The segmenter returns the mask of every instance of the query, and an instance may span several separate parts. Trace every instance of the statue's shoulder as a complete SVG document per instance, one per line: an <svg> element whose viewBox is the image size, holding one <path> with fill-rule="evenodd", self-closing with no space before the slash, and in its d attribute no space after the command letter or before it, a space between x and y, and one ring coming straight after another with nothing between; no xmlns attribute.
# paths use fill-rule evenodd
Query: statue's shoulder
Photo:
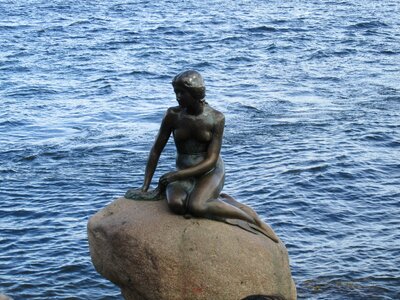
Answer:
<svg viewBox="0 0 400 300"><path fill-rule="evenodd" d="M211 107L209 107L210 110L214 117L214 118L217 122L222 121L226 120L225 119L225 117L223 113Z"/></svg>
<svg viewBox="0 0 400 300"><path fill-rule="evenodd" d="M166 112L165 117L167 119L172 119L170 118L174 119L178 116L181 111L181 108L178 106L174 106L176 107L169 107Z"/></svg>
<svg viewBox="0 0 400 300"><path fill-rule="evenodd" d="M175 107L170 107L168 108L166 113L169 114L176 114L180 112L181 112L181 108L178 106L173 106Z"/></svg>

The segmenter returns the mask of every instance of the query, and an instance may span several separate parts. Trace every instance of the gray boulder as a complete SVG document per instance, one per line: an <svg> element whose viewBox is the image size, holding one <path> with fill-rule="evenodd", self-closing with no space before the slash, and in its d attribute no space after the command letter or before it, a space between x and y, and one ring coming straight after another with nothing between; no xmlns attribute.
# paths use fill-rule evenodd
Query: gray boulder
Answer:
<svg viewBox="0 0 400 300"><path fill-rule="evenodd" d="M91 258L96 269L100 274L120 287L123 297L128 300L213 299L232 300L245 298L252 295L274 296L276 298L259 298L262 299L296 299L296 289L291 276L287 251L282 242L276 243L261 234L255 234L244 230L239 227L211 220L194 218L186 219L170 212L165 201L136 201L119 198L90 218L88 225L88 234Z"/></svg>

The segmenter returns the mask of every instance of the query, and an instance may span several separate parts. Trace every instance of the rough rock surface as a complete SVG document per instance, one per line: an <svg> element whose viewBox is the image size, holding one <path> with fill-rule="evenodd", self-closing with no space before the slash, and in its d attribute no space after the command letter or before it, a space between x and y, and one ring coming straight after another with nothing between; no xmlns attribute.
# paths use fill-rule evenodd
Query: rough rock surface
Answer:
<svg viewBox="0 0 400 300"><path fill-rule="evenodd" d="M296 299L296 290L290 271L287 251L282 242L276 243L261 234L250 233L238 227L215 221L195 218L187 219L170 212L165 201L146 202L129 200L121 198L114 201L91 217L88 224L88 235L92 262L99 273L120 287L124 298L129 300L208 299L239 300L251 295L269 295L282 296L278 299Z"/></svg>

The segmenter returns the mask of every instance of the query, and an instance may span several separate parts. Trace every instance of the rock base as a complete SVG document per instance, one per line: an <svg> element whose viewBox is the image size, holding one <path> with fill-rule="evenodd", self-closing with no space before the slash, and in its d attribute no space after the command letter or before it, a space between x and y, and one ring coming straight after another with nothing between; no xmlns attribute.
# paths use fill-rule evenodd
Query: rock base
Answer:
<svg viewBox="0 0 400 300"><path fill-rule="evenodd" d="M269 299L296 300L296 289L291 276L287 251L282 242L276 243L261 234L255 234L221 222L196 218L186 219L170 212L165 201L147 202L136 201L119 198L90 218L88 225L88 233L91 257L96 270L103 276L119 286L125 299L132 300L207 299L240 300L252 295L265 295L278 297Z"/></svg>

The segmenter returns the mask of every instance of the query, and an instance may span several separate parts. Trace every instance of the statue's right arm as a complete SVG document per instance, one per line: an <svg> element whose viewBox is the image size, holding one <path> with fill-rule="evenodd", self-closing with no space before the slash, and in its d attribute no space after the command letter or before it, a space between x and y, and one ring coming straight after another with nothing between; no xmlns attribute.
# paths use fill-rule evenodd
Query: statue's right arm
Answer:
<svg viewBox="0 0 400 300"><path fill-rule="evenodd" d="M171 134L172 130L172 110L168 109L162 121L158 134L149 154L149 155L146 167L145 172L144 182L142 187L142 191L146 192L149 188L150 184L158 163L159 158Z"/></svg>

